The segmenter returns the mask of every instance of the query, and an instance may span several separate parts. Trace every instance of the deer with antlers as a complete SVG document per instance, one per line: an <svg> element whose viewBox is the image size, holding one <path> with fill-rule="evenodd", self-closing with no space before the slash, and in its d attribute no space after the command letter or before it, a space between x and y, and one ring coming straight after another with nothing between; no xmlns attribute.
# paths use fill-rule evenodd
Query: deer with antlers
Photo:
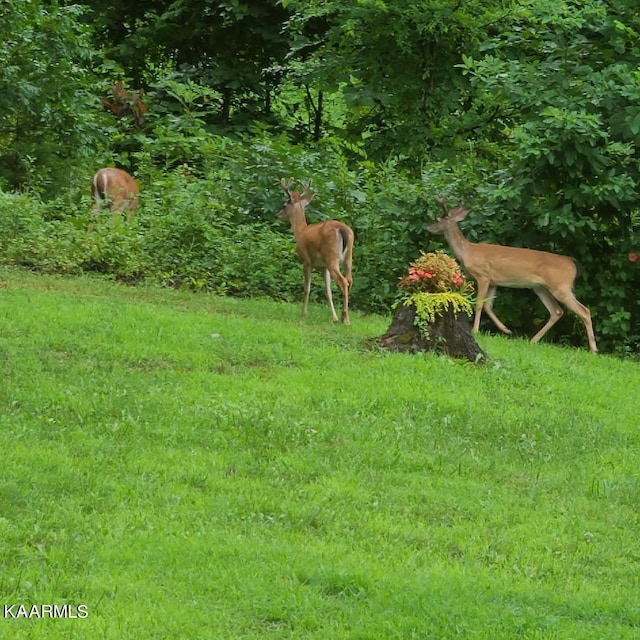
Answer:
<svg viewBox="0 0 640 640"><path fill-rule="evenodd" d="M129 218L133 217L136 213L138 201L138 186L134 178L124 170L116 168L102 168L95 173L92 180L92 195L94 199L93 210L94 214L98 214L105 207L115 214L120 214L126 211Z"/></svg>
<svg viewBox="0 0 640 640"><path fill-rule="evenodd" d="M302 184L303 192L292 190L293 178L287 181L282 177L280 184L289 198L284 207L276 214L277 219L290 219L296 245L297 255L303 264L304 272L304 300L302 314L307 315L312 269L321 268L324 272L327 299L331 309L333 321L338 321L331 292L331 279L335 280L341 290L343 298L342 320L346 325L350 324L348 306L349 292L352 282L352 252L354 240L354 234L351 228L345 224L335 220L330 220L307 225L305 209L315 195L310 189L310 183ZM346 269L344 275L339 271L342 263Z"/></svg>
<svg viewBox="0 0 640 640"><path fill-rule="evenodd" d="M477 282L477 300L473 327L474 333L479 331L480 320L483 309L500 330L508 335L512 333L497 317L493 311L492 304L498 286L532 289L544 304L550 315L549 320L532 339L530 343L537 343L564 314L559 302L574 312L582 321L585 327L590 350L596 354L597 350L589 309L579 302L573 292L574 281L577 274L577 263L572 257L529 249L471 242L466 239L457 225L468 215L468 211L460 206L449 210L443 198L437 198L444 211L444 216L426 228L430 233L443 233L455 256Z"/></svg>

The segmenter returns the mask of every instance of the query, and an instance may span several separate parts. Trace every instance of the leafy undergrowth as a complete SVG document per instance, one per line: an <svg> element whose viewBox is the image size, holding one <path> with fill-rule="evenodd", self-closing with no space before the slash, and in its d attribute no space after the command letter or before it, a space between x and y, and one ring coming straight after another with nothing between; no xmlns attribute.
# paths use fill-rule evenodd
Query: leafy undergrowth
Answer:
<svg viewBox="0 0 640 640"><path fill-rule="evenodd" d="M61 279L5 270L0 295L0 440L3 474L0 490L0 606L55 604L86 607L86 618L0 618L0 637L110 639L199 638L396 639L637 638L640 633L639 572L640 484L640 365L570 349L487 336L478 339L492 359L482 368L436 356L389 354L365 348L365 339L384 333L388 319L353 314L352 326L332 325L327 307L314 306L308 319L300 318L300 306L261 300L237 300L148 288L129 288L87 278Z"/></svg>

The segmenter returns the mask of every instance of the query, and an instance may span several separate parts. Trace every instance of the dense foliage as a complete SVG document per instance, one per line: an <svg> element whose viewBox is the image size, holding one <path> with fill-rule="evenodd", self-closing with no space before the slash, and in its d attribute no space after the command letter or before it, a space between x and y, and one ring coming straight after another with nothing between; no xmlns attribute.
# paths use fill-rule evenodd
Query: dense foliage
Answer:
<svg viewBox="0 0 640 640"><path fill-rule="evenodd" d="M313 179L316 194L309 218L336 217L352 225L356 233L352 305L363 310L387 311L394 299L398 279L421 250L443 248L442 241L427 234L426 227L436 216L436 194L464 201L472 213L464 229L469 238L567 253L579 259L583 270L576 284L578 297L591 308L599 344L603 350L637 351L640 341L639 268L626 257L640 246L640 17L632 0L513 0L339 2L335 0L179 0L101 3L94 1L20 0L0 6L0 105L0 260L48 271L97 271L132 283L141 279L232 294L292 299L300 297L302 274L296 263L289 229L272 218L281 205L280 176ZM96 168L113 163L134 172L142 188L139 218L131 225L89 220L88 180ZM502 318L519 333L530 335L545 309L531 311L531 293L503 291L497 303ZM116 81L141 96L148 109L143 120L105 109L104 102ZM581 344L582 334L569 313L554 329L553 338Z"/></svg>

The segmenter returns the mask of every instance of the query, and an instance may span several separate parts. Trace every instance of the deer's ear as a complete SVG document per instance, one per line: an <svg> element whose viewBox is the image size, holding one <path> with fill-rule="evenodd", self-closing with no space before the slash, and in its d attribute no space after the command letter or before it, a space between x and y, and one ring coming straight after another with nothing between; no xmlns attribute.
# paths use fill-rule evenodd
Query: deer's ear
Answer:
<svg viewBox="0 0 640 640"><path fill-rule="evenodd" d="M468 214L467 210L460 206L449 212L448 218L456 222L459 222L466 218Z"/></svg>
<svg viewBox="0 0 640 640"><path fill-rule="evenodd" d="M301 200L304 205L305 206L309 204L316 194L312 192L304 195L301 199Z"/></svg>

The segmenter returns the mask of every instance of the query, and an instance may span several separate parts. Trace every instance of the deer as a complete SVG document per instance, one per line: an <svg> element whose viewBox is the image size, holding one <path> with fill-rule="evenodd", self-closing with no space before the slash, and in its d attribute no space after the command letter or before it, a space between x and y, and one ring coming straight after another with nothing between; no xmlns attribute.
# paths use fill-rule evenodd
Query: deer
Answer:
<svg viewBox="0 0 640 640"><path fill-rule="evenodd" d="M138 187L134 178L124 170L116 168L102 168L95 173L92 180L92 195L94 200L93 209L94 214L98 214L103 208L108 208L113 214L121 214L126 211L129 218L133 217L136 213L138 201Z"/></svg>
<svg viewBox="0 0 640 640"><path fill-rule="evenodd" d="M337 322L338 318L333 301L331 287L331 279L335 280L343 296L342 320L345 325L350 325L348 305L349 299L349 290L352 284L352 253L354 241L354 231L347 225L334 219L310 224L306 222L305 209L315 196L310 190L311 182L302 185L303 191L292 190L293 177L287 182L283 177L280 183L288 198L283 208L276 214L276 218L290 221L296 245L297 256L303 264L304 276L304 299L302 315L307 316L312 270L316 268L323 269L326 288L326 296L331 310L333 322ZM340 271L340 264L344 264L345 274Z"/></svg>
<svg viewBox="0 0 640 640"><path fill-rule="evenodd" d="M145 124L145 115L149 109L142 99L142 91L137 91L129 92L124 86L122 79L112 83L111 90L112 97L105 96L101 98L101 103L105 109L109 109L116 116L121 117L129 115L133 117L134 124L139 130Z"/></svg>
<svg viewBox="0 0 640 640"><path fill-rule="evenodd" d="M477 298L473 328L474 334L479 331L481 316L483 309L499 330L508 335L512 333L498 318L493 311L493 302L497 287L530 288L541 300L550 314L548 321L531 339L532 344L539 342L563 315L562 303L579 317L585 326L590 352L598 353L589 309L579 302L573 292L574 281L579 269L576 260L568 256L531 249L481 243L473 243L467 240L457 225L468 216L468 211L461 206L449 210L443 198L437 197L437 202L443 207L444 215L426 228L430 233L443 234L457 260L461 262L465 269L477 282Z"/></svg>

